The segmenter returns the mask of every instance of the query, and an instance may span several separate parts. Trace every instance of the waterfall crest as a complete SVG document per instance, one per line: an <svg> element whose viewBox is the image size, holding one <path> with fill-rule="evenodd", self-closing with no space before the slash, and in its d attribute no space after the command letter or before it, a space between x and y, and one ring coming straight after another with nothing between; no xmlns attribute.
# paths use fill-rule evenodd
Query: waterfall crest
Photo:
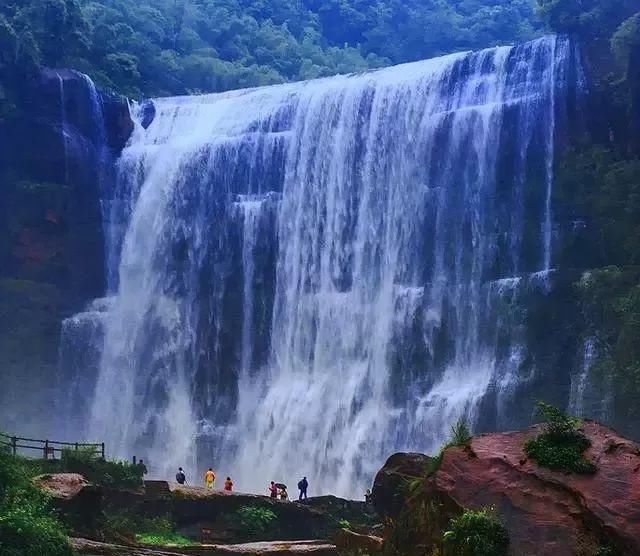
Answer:
<svg viewBox="0 0 640 556"><path fill-rule="evenodd" d="M232 474L239 489L262 491L269 480L293 481L307 474L314 491L356 495L390 453L403 449L433 451L446 437L452 421L465 414L475 427L509 425L508 408L521 377L527 344L509 307L522 282L545 284L553 263L553 158L559 101L565 93L575 48L568 41L549 36L525 45L458 54L362 74L213 95L156 100L156 117L146 130L139 125L118 163L118 183L110 201L112 229L107 235L111 272L117 269L117 283L102 318L104 342L89 423L92 437L103 438L114 456L143 455L158 475L169 476L178 465L194 470L214 465L224 474Z"/></svg>

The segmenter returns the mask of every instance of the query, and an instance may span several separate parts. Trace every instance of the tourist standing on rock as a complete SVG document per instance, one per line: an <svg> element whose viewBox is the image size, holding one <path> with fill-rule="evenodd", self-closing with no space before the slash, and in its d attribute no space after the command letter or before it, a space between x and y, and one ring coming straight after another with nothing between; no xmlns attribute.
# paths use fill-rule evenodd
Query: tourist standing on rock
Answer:
<svg viewBox="0 0 640 556"><path fill-rule="evenodd" d="M179 469L176 475L176 480L178 484L183 485L186 483L186 476L182 468L180 466Z"/></svg>
<svg viewBox="0 0 640 556"><path fill-rule="evenodd" d="M370 504L372 500L372 493L370 489L367 489L364 496L365 496L365 502L368 504Z"/></svg>
<svg viewBox="0 0 640 556"><path fill-rule="evenodd" d="M280 489L280 499L283 501L288 501L288 494L286 488L286 486L282 486L284 487Z"/></svg>
<svg viewBox="0 0 640 556"><path fill-rule="evenodd" d="M207 472L205 474L205 487L208 489L213 489L215 480L215 474L211 467L209 468Z"/></svg>
<svg viewBox="0 0 640 556"><path fill-rule="evenodd" d="M299 496L299 500L305 499L306 500L307 499L307 495L308 483L306 476L298 483L298 488L300 492Z"/></svg>
<svg viewBox="0 0 640 556"><path fill-rule="evenodd" d="M148 472L148 471L143 459L140 459L138 464L137 465L140 473L143 478Z"/></svg>
<svg viewBox="0 0 640 556"><path fill-rule="evenodd" d="M231 492L233 487L233 483L230 477L227 477L224 484L224 490L227 491Z"/></svg>
<svg viewBox="0 0 640 556"><path fill-rule="evenodd" d="M274 481L271 481L269 488L270 496L270 498L275 499L277 499L278 494L278 490L276 486Z"/></svg>

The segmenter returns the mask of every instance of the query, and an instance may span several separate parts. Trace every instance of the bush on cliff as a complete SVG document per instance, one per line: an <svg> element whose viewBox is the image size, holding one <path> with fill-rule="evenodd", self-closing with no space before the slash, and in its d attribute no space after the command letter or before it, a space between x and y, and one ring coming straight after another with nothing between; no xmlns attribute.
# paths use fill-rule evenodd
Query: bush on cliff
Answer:
<svg viewBox="0 0 640 556"><path fill-rule="evenodd" d="M450 520L450 529L443 534L445 556L506 556L508 552L509 540L508 532L493 511L487 509L477 510L467 509L460 515Z"/></svg>
<svg viewBox="0 0 640 556"><path fill-rule="evenodd" d="M128 462L111 461L98 457L92 450L66 450L57 464L60 472L80 473L90 482L103 486L125 488L137 488L142 486L143 473L141 467Z"/></svg>
<svg viewBox="0 0 640 556"><path fill-rule="evenodd" d="M28 468L20 458L13 456L6 450L0 448L0 553L4 556L70 556L72 552L62 525L51 511L47 496L30 483Z"/></svg>
<svg viewBox="0 0 640 556"><path fill-rule="evenodd" d="M236 512L238 518L243 527L251 534L257 534L262 533L268 530L270 526L277 518L276 514L271 510L267 508L262 508L250 506L244 506Z"/></svg>
<svg viewBox="0 0 640 556"><path fill-rule="evenodd" d="M528 440L525 445L525 453L541 466L551 469L586 474L595 472L596 468L594 464L584 458L583 453L590 445L590 441L578 428L580 420L545 402L537 402L538 411L544 416L546 422L543 432L536 437Z"/></svg>

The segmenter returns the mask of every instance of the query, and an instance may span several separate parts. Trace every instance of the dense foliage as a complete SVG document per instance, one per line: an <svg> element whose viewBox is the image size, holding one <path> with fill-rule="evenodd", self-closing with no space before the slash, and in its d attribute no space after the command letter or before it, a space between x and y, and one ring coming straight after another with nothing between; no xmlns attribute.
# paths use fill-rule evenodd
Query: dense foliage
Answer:
<svg viewBox="0 0 640 556"><path fill-rule="evenodd" d="M9 0L0 6L0 69L14 79L38 65L71 67L89 74L101 85L113 88L131 96L177 94L219 90L308 78L428 57L456 50L484 47L499 43L527 40L539 31L532 0L296 0L39 0Z"/></svg>
<svg viewBox="0 0 640 556"><path fill-rule="evenodd" d="M629 423L637 423L640 419L640 408L637 402L640 395L640 331L640 267L629 266L624 268L610 267L595 270L586 274L578 285L585 322L589 323L587 334L595 343L595 347L599 356L594 371L599 390L613 393L619 418Z"/></svg>
<svg viewBox="0 0 640 556"><path fill-rule="evenodd" d="M575 133L565 152L558 157L554 204L559 215L574 226L563 234L563 246L558 258L565 268L576 268L586 272L574 287L576 314L582 316L581 342L594 345L592 377L605 403L592 410L607 411L613 416L613 424L630 434L636 434L640 416L636 401L640 395L640 352L638 340L640 333L640 242L640 5L634 0L539 0L540 13L551 29L572 34L580 38L585 52L591 85L588 102L582 109L586 123L581 133Z"/></svg>
<svg viewBox="0 0 640 556"><path fill-rule="evenodd" d="M237 519L244 529L250 534L258 534L266 532L277 518L276 514L271 509L251 506L243 506L236 513Z"/></svg>
<svg viewBox="0 0 640 556"><path fill-rule="evenodd" d="M533 459L541 466L554 470L559 470L584 474L593 473L597 470L592 462L585 459L583 454L590 445L590 440L578 429L580 420L547 403L537 402L538 410L544 417L546 421L543 432L536 437L528 439L524 447L526 455Z"/></svg>
<svg viewBox="0 0 640 556"><path fill-rule="evenodd" d="M47 462L50 467L49 472L56 472L77 473L82 475L90 482L103 486L123 488L132 488L141 487L143 478L142 469L139 465L134 465L128 462L106 460L96 456L93 452L80 450L64 451L60 460Z"/></svg>
<svg viewBox="0 0 640 556"><path fill-rule="evenodd" d="M71 556L71 551L64 529L49 507L47 497L30 483L28 469L21 459L10 455L5 449L0 449L0 553L4 556Z"/></svg>
<svg viewBox="0 0 640 556"><path fill-rule="evenodd" d="M507 530L492 511L486 509L476 510L467 509L460 515L451 520L449 530L444 533L444 539L445 555L458 556L504 556L508 555L509 538Z"/></svg>

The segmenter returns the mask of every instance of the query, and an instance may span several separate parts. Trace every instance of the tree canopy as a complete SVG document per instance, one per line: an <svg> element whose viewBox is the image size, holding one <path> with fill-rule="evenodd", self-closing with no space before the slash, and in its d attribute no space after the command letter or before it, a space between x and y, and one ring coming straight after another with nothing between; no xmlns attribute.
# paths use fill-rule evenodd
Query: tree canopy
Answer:
<svg viewBox="0 0 640 556"><path fill-rule="evenodd" d="M89 74L101 85L131 96L181 94L215 91L330 75L429 57L461 49L470 49L529 39L541 30L534 13L533 0L7 0L0 7L0 69L22 74L37 65L72 67Z"/></svg>

